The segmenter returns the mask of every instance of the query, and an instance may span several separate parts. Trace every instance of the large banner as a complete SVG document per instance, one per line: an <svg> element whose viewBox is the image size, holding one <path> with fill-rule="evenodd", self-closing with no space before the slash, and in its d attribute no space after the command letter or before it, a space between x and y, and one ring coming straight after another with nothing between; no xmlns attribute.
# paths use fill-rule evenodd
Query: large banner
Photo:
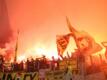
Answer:
<svg viewBox="0 0 107 80"><path fill-rule="evenodd" d="M1 73L0 71L0 80L19 80L17 79L22 80L38 80L38 73L36 72L26 73L18 72L14 73L16 72L12 73Z"/></svg>

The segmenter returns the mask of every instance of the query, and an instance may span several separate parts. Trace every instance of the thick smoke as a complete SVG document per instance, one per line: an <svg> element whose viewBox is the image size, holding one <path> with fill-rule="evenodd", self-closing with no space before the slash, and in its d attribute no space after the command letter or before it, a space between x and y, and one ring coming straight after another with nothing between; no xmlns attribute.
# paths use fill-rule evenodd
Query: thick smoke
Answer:
<svg viewBox="0 0 107 80"><path fill-rule="evenodd" d="M10 27L6 26L0 26L0 48L4 48L6 43L9 43L10 41L11 35L12 37L12 32Z"/></svg>
<svg viewBox="0 0 107 80"><path fill-rule="evenodd" d="M8 13L6 4L5 0L0 0L0 48L4 48L6 43L9 43L10 41L11 36L12 38L12 32L9 22Z"/></svg>

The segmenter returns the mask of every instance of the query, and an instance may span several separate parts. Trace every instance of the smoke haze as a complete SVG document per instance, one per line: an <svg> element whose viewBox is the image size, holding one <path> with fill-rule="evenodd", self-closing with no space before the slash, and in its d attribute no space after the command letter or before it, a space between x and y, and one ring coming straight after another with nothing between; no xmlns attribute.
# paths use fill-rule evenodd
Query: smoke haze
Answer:
<svg viewBox="0 0 107 80"><path fill-rule="evenodd" d="M12 36L12 32L9 22L8 13L6 5L5 0L0 0L0 47L3 48L4 48L6 43L9 43Z"/></svg>

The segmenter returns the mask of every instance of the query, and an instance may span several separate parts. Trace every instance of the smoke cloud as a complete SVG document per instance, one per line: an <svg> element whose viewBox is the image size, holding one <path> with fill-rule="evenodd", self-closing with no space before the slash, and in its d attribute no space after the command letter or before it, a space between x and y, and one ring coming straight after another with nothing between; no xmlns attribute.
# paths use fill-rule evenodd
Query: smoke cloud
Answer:
<svg viewBox="0 0 107 80"><path fill-rule="evenodd" d="M4 48L6 43L9 43L10 41L10 39L12 35L12 31L10 27L4 26L0 26L0 48Z"/></svg>
<svg viewBox="0 0 107 80"><path fill-rule="evenodd" d="M6 5L5 0L0 0L0 48L4 48L6 43L9 43L12 36L12 30L9 23L8 13Z"/></svg>

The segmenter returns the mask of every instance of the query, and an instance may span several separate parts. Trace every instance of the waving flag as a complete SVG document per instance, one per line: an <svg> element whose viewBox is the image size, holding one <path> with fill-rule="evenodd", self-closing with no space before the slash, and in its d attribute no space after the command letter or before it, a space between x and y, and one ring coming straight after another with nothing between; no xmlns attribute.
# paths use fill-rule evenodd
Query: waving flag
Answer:
<svg viewBox="0 0 107 80"><path fill-rule="evenodd" d="M102 47L97 43L95 41L88 33L84 32L79 32L83 34L81 35L82 37L77 38L79 45L80 45L80 49L85 53L86 53L86 55L92 54L102 50Z"/></svg>
<svg viewBox="0 0 107 80"><path fill-rule="evenodd" d="M67 24L69 29L72 34L72 36L74 39L76 43L77 47L80 51L81 53L85 53L87 55L98 52L99 51L103 48L97 43L95 41L88 33L81 31L83 32L78 31L74 28L71 26L70 22L66 16L66 18Z"/></svg>
<svg viewBox="0 0 107 80"><path fill-rule="evenodd" d="M56 37L56 41L58 53L59 55L63 55L63 53L67 47L67 46L69 42L69 38L71 34L66 34L68 35L57 35Z"/></svg>
<svg viewBox="0 0 107 80"><path fill-rule="evenodd" d="M102 42L101 44L105 47L106 51L105 52L105 56L107 60L107 42Z"/></svg>

